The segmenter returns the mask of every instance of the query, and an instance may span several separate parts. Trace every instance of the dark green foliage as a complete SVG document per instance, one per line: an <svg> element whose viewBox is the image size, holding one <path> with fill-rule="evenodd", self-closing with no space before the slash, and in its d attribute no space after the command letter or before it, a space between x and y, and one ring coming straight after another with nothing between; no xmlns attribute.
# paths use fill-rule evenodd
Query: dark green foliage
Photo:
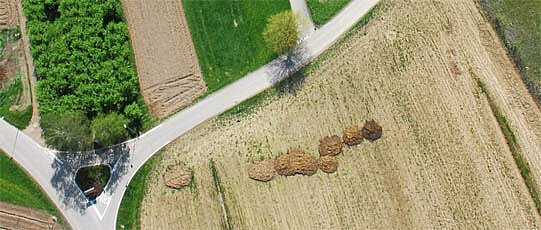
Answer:
<svg viewBox="0 0 541 230"><path fill-rule="evenodd" d="M100 1L88 0L23 0L25 13L28 19L27 25L36 71L40 79L37 86L37 96L40 103L40 114L47 114L53 112L65 114L81 111L90 121L99 114L108 114L114 112L125 115L132 123L132 127L140 128L142 119L145 115L146 111L140 101L139 86L127 27L125 23L120 0L104 0Z"/></svg>
<svg viewBox="0 0 541 230"><path fill-rule="evenodd" d="M308 7L309 7L312 19L315 24L322 25L326 23L329 20L345 6L351 0L327 0L323 1L319 0L307 0Z"/></svg>
<svg viewBox="0 0 541 230"><path fill-rule="evenodd" d="M16 163L11 160L4 152L0 151L0 201L8 202L13 204L36 208L39 209L44 210L57 217L61 221L60 215L54 205L49 201L45 195L40 189L26 173L18 167Z"/></svg>
<svg viewBox="0 0 541 230"><path fill-rule="evenodd" d="M145 194L147 187L146 181L149 174L154 168L161 160L161 154L163 150L160 150L141 167L134 176L130 182L122 199L117 218L117 229L120 229L120 225L124 225L124 229L140 229L140 211L141 203Z"/></svg>
<svg viewBox="0 0 541 230"><path fill-rule="evenodd" d="M104 165L97 165L95 166L85 167L78 170L76 175L75 180L78 186L84 191L92 187L97 184L98 184L104 187L107 183L110 177L111 171L109 167Z"/></svg>
<svg viewBox="0 0 541 230"><path fill-rule="evenodd" d="M190 30L201 68L209 93L213 92L234 81L274 59L276 55L266 45L261 34L266 26L266 19L270 16L291 8L288 0L239 0L235 1L217 0L212 1L190 0L183 0L183 5Z"/></svg>
<svg viewBox="0 0 541 230"><path fill-rule="evenodd" d="M13 81L7 89L0 89L0 117L4 117L5 120L19 129L23 129L27 127L30 121L32 114L32 107L28 106L25 110L21 111L17 110L11 110L10 112L10 107L17 104L21 93L22 93L22 87L20 77L18 74Z"/></svg>
<svg viewBox="0 0 541 230"><path fill-rule="evenodd" d="M47 113L42 115L41 120L41 124L46 144L58 150L65 151L79 151L92 149L92 141L88 119L81 112L65 113L54 113Z"/></svg>
<svg viewBox="0 0 541 230"><path fill-rule="evenodd" d="M510 56L513 60L520 71L522 78L539 106L541 106L541 10L541 2L538 0L524 1L502 0L480 0L480 4L490 19L506 47Z"/></svg>
<svg viewBox="0 0 541 230"><path fill-rule="evenodd" d="M128 130L123 126L128 124L129 120L122 115L117 113L112 113L107 115L98 115L91 123L91 128L95 142L96 142L101 146L108 146L120 143L124 141L129 137Z"/></svg>

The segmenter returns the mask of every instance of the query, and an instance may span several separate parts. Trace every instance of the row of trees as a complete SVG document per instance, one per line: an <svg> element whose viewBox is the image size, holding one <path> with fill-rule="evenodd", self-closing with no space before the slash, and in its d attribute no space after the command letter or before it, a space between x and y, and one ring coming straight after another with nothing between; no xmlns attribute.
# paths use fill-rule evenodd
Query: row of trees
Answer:
<svg viewBox="0 0 541 230"><path fill-rule="evenodd" d="M31 42L31 50L38 78L37 95L40 105L41 124L45 140L47 144L60 150L83 150L91 148L92 138L96 138L99 144L103 146L120 142L127 138L127 132L120 123L127 123L131 128L140 129L147 110L142 102L134 62L134 58L120 2L116 0L24 0L23 4L27 21L28 35ZM117 128L123 129L119 135Z"/></svg>

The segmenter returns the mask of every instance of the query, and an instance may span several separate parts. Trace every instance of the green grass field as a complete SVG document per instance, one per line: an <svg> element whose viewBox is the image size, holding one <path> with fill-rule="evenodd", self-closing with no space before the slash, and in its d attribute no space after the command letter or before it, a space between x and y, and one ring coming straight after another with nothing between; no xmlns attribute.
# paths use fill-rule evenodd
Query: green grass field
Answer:
<svg viewBox="0 0 541 230"><path fill-rule="evenodd" d="M521 71L521 75L538 104L541 105L541 9L541 1L537 0L522 1L502 0L493 0L491 1L481 1L481 5L493 23L495 28L504 42L508 50L511 57Z"/></svg>
<svg viewBox="0 0 541 230"><path fill-rule="evenodd" d="M318 25L323 25L329 20L345 6L351 0L328 0L324 1L318 0L307 0L308 7L309 7L313 22Z"/></svg>
<svg viewBox="0 0 541 230"><path fill-rule="evenodd" d="M10 203L34 208L44 210L57 217L58 221L62 221L56 207L50 202L46 196L34 182L23 170L19 168L17 164L12 161L4 152L0 151L0 201L2 201Z"/></svg>
<svg viewBox="0 0 541 230"><path fill-rule="evenodd" d="M140 220L139 216L140 210L140 205L145 194L146 188L146 180L148 175L154 168L156 164L160 162L161 158L161 152L164 150L160 150L141 167L137 172L130 182L122 199L117 218L117 229L121 229L120 225L124 226L124 229L140 229Z"/></svg>
<svg viewBox="0 0 541 230"><path fill-rule="evenodd" d="M276 56L266 45L262 37L262 33L266 25L266 19L270 16L282 11L290 9L289 0L247 0L229 1L221 0L211 1L183 0L184 9L203 75L208 88L208 93L212 93L272 60Z"/></svg>
<svg viewBox="0 0 541 230"><path fill-rule="evenodd" d="M4 117L4 119L17 128L22 130L27 127L30 121L32 114L32 108L33 107L29 106L25 109L21 111L17 110L10 110L10 107L17 104L21 93L22 93L22 84L20 80L20 75L17 75L13 80L9 87L5 89L0 89L0 117Z"/></svg>

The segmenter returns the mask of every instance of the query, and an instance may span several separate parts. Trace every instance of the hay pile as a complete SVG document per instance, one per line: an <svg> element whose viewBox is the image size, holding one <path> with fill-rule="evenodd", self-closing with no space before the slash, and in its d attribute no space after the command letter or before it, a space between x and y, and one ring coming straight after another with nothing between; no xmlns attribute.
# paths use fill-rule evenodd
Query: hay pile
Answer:
<svg viewBox="0 0 541 230"><path fill-rule="evenodd" d="M191 170L183 165L177 165L167 170L166 174L164 178L165 181L165 185L172 188L177 189L181 188L190 184L192 179L192 175Z"/></svg>
<svg viewBox="0 0 541 230"><path fill-rule="evenodd" d="M374 120L369 120L371 121L366 121L362 129L362 134L365 139L372 141L374 141L378 139L382 136L382 127L375 122Z"/></svg>
<svg viewBox="0 0 541 230"><path fill-rule="evenodd" d="M331 136L331 137L327 136L319 140L319 146L318 151L319 149L320 156L328 156L326 155L334 156L340 154L342 151L342 141L340 137L335 135Z"/></svg>
<svg viewBox="0 0 541 230"><path fill-rule="evenodd" d="M361 129L358 128L358 126L354 125L351 126L345 129L343 137L344 144L345 143L350 146L360 144L362 140L363 137Z"/></svg>
<svg viewBox="0 0 541 230"><path fill-rule="evenodd" d="M274 179L277 174L277 172L274 167L275 161L276 160L269 159L271 160L267 160L257 163L250 164L248 167L248 174L250 178L257 181L266 182L271 180Z"/></svg>
<svg viewBox="0 0 541 230"><path fill-rule="evenodd" d="M333 173L337 170L339 163L339 162L335 157L329 156L323 156L319 158L319 168L324 172L329 173Z"/></svg>
<svg viewBox="0 0 541 230"><path fill-rule="evenodd" d="M289 151L288 154L282 155L276 159L274 167L279 175L289 176L297 174L312 175L316 173L318 169L318 163L317 159L313 156L309 154L304 153L303 149L294 148Z"/></svg>

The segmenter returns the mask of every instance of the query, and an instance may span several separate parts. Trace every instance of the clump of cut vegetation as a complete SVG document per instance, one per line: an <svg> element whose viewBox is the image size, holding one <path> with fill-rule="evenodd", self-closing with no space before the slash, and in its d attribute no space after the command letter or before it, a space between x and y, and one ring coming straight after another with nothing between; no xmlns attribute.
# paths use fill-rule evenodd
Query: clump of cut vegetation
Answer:
<svg viewBox="0 0 541 230"><path fill-rule="evenodd" d="M363 136L362 130L357 126L355 125L354 125L347 127L344 131L343 138L343 142L348 145L351 146L360 144L362 142Z"/></svg>
<svg viewBox="0 0 541 230"><path fill-rule="evenodd" d="M177 189L190 185L190 184L192 180L192 173L191 169L190 169L185 166L181 164L179 164L168 169L164 177L165 183L165 185L171 188Z"/></svg>
<svg viewBox="0 0 541 230"><path fill-rule="evenodd" d="M50 113L68 114L81 112L87 119L92 120L99 114L105 114L116 113L121 114L129 120L132 128L141 129L146 118L146 108L141 101L137 76L127 27L125 23L120 1L110 0L97 2L90 0L73 0L55 1L23 0L24 11L27 18L28 36L32 44L31 49L36 70L39 80L36 91L40 106L41 122L52 124L55 116L46 116ZM63 151L62 146L47 142L47 135L51 133L48 129L56 127L47 125L43 127L46 144Z"/></svg>
<svg viewBox="0 0 541 230"><path fill-rule="evenodd" d="M305 153L303 149L297 148L292 148L287 154L283 154L276 158L274 167L279 175L290 176L297 174L307 175L309 176L313 175L317 172L318 168L318 163L316 158L310 154Z"/></svg>
<svg viewBox="0 0 541 230"><path fill-rule="evenodd" d="M319 158L319 162L318 163L321 170L326 173L335 173L339 165L339 163L338 159L335 158L337 157L329 156L323 156Z"/></svg>
<svg viewBox="0 0 541 230"><path fill-rule="evenodd" d="M307 4L310 10L311 16L314 23L319 25L323 25L328 21L346 5L351 1L349 0L307 0Z"/></svg>
<svg viewBox="0 0 541 230"><path fill-rule="evenodd" d="M483 0L479 0L480 4L492 23L506 47L510 56L520 71L523 79L537 103L541 108L541 42L541 26L539 20L541 17L541 4L537 1L516 1L494 0L489 1Z"/></svg>
<svg viewBox="0 0 541 230"><path fill-rule="evenodd" d="M56 217L61 222L62 220L60 215L53 203L52 203L34 182L23 170L19 168L17 164L4 153L5 152L0 151L0 201L2 201L18 205L44 210Z"/></svg>
<svg viewBox="0 0 541 230"><path fill-rule="evenodd" d="M288 0L265 0L255 1L251 0L229 1L205 1L183 0L183 6L186 16L205 82L208 89L208 93L212 93L274 59L277 55L265 45L262 34L266 25L266 19L270 16L291 8Z"/></svg>
<svg viewBox="0 0 541 230"><path fill-rule="evenodd" d="M371 121L366 121L362 129L362 136L366 139L372 141L374 141L382 137L382 127L373 120L369 120Z"/></svg>
<svg viewBox="0 0 541 230"><path fill-rule="evenodd" d="M261 162L250 164L247 168L248 176L252 179L258 181L265 182L270 181L276 177L277 173L277 172L274 167L275 163L275 160L269 159L270 160L265 160Z"/></svg>
<svg viewBox="0 0 541 230"><path fill-rule="evenodd" d="M333 156L340 154L342 151L342 140L339 136L335 135L331 136L327 136L319 140L319 145L318 150L320 154L320 156L324 156L328 155Z"/></svg>

